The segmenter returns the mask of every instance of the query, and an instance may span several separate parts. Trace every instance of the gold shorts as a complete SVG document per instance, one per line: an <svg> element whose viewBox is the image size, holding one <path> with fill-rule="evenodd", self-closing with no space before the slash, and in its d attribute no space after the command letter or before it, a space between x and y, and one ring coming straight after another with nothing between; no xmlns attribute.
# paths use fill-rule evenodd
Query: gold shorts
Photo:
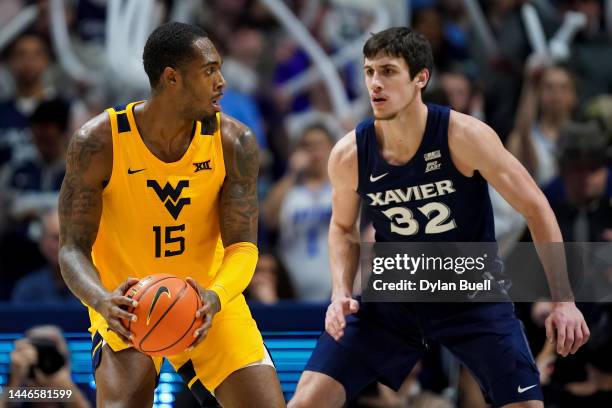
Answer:
<svg viewBox="0 0 612 408"><path fill-rule="evenodd" d="M232 372L263 359L265 347L260 333L243 296L239 295L214 316L212 325L205 339L193 350L166 357L192 391L202 386L212 393ZM115 352L132 347L123 342L114 331L109 330L106 320L93 309L89 307L89 313L91 324L89 330L92 336L92 358L94 370L100 364L102 344L107 344ZM158 375L163 361L163 357L151 357L155 365Z"/></svg>

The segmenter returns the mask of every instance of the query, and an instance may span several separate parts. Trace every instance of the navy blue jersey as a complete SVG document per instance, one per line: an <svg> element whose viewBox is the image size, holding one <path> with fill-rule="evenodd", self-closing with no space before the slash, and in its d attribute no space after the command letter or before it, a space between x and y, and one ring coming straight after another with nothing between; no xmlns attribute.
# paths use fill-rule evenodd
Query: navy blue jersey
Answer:
<svg viewBox="0 0 612 408"><path fill-rule="evenodd" d="M452 161L448 144L448 128L450 108L427 103L428 113L424 137L414 156L408 163L398 166L387 163L381 154L376 137L373 118L363 121L356 128L359 170L358 192L364 201L364 208L375 229L377 242L495 242L493 213L486 180L476 171L472 177L466 177L457 170Z"/></svg>

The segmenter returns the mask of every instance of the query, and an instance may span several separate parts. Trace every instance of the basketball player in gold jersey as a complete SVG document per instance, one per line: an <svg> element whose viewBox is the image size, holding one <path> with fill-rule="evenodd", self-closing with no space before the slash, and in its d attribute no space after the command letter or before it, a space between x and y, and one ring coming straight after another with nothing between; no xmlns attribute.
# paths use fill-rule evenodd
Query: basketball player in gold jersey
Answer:
<svg viewBox="0 0 612 408"><path fill-rule="evenodd" d="M131 334L121 324L121 319L135 319L125 308L132 301L123 294L127 288L146 275L164 272L185 278L199 289L204 305L196 314L204 317L204 323L195 333L196 346L182 353L167 357L198 399L209 389L224 407L279 407L285 405L275 370L242 294L253 274L257 258L256 248L258 207L256 192L258 153L255 138L248 128L234 119L221 113L219 102L225 82L220 70L222 61L214 46L201 29L183 23L169 23L159 27L150 35L143 53L144 66L152 87L150 100L110 109L94 118L75 133L68 149L66 176L60 193L60 261L63 277L69 287L89 309L98 407L151 407L161 360L136 351L130 344Z"/></svg>

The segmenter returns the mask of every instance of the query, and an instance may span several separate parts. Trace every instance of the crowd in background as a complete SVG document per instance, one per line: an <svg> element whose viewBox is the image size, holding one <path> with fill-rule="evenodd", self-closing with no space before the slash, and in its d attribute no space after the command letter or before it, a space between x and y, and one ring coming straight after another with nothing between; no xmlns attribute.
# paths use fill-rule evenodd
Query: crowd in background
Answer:
<svg viewBox="0 0 612 408"><path fill-rule="evenodd" d="M612 28L606 12L609 2L598 0L481 0L477 2L498 48L496 53L488 52L462 0L407 0L407 23L430 39L436 67L423 99L480 118L495 130L508 149L520 160L544 191L558 219L565 242L612 242L612 179L610 173L612 135ZM223 73L227 83L222 102L223 111L241 120L254 131L261 149L259 262L246 296L269 305L283 299L328 302L331 288L326 236L331 215L331 189L327 174L327 160L334 143L368 114L338 117L326 82L319 76L294 93L285 91L287 84L313 67L311 57L261 1L253 0L196 0L190 21L203 27L224 58ZM15 302L78 303L62 282L58 264L59 229L56 206L63 175L66 148L72 131L107 107L147 98L146 87L129 85L105 58L107 0L64 0L69 39L78 58L91 70L99 73L96 81L76 79L58 63L58 50L51 33L51 1L3 0L0 4L0 30L29 5L38 5L38 14L24 31L15 36L0 52L0 301ZM546 303L517 306L541 372L550 407L593 406L612 398L612 314L606 304L587 307L593 335L588 346L574 358L560 359L544 341L542 323L549 307ZM285 2L324 51L331 55L361 36L373 17L348 2L293 0ZM378 385L360 406L449 406L440 395L447 385L431 373L436 365L423 361L397 395ZM568 44L568 50L553 57L535 52L523 11L526 3L532 4L547 40L552 39L569 12L582 12L584 23ZM491 190L495 213L496 233L505 251L511 252L514 243L530 239L524 219ZM337 68L347 100L356 104L364 86L360 65L348 62ZM463 406L480 407L478 387L465 371L460 374ZM160 22L171 18L179 0L156 1L153 13ZM363 240L372 240L369 228L364 224ZM438 350L439 361L446 361L444 350ZM612 286L612 274L608 273L606 280Z"/></svg>

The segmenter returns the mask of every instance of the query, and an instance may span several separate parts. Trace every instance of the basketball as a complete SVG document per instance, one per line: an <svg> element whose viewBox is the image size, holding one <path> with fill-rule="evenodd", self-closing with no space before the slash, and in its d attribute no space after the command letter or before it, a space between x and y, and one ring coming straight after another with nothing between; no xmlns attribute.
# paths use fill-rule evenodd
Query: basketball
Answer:
<svg viewBox="0 0 612 408"><path fill-rule="evenodd" d="M202 323L202 319L196 319L195 313L202 305L201 299L197 291L184 280L168 274L156 274L145 277L126 291L126 296L138 301L138 305L128 310L137 316L137 322L123 320L123 325L134 334L133 344L135 348L146 354L154 356L164 356L180 353L193 344L195 340L193 333Z"/></svg>

